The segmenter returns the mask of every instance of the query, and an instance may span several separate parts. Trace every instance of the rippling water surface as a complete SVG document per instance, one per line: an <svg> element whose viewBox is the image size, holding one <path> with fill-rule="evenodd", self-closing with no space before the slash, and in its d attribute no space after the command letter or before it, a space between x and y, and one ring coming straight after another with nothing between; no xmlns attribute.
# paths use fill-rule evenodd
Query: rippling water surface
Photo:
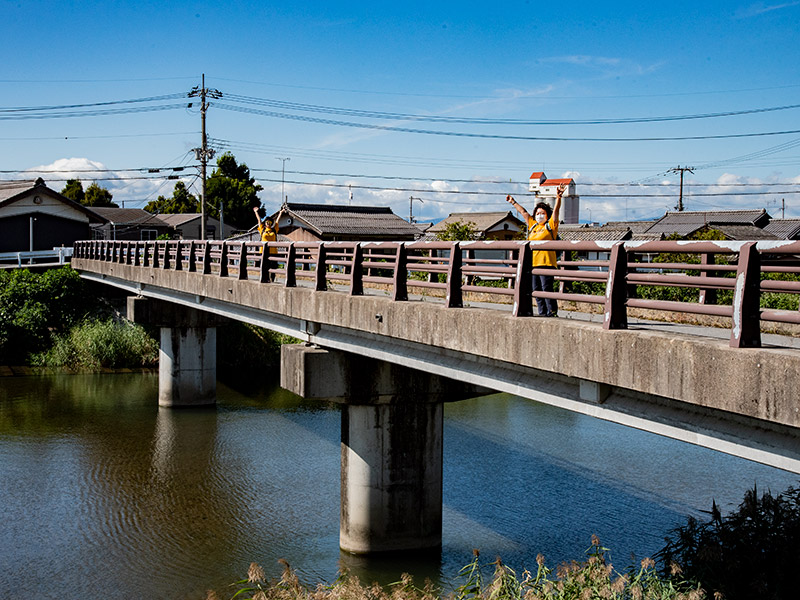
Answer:
<svg viewBox="0 0 800 600"><path fill-rule="evenodd" d="M716 502L731 510L754 483L777 492L797 483L798 476L503 394L446 405L444 431L444 534L441 555L366 561L338 551L340 427L337 406L303 401L277 388L245 396L221 385L216 409L172 410L157 408L157 375L115 374L0 378L0 598L91 598L202 599L210 587L229 597L225 586L244 576L251 561L260 562L270 575L279 575L278 557L287 559L307 582L332 581L341 565L369 580L393 581L404 571L448 585L478 547L487 561L499 556L514 568L532 567L539 552L551 563L581 557L593 532L599 536L619 568L660 548L666 532Z"/></svg>

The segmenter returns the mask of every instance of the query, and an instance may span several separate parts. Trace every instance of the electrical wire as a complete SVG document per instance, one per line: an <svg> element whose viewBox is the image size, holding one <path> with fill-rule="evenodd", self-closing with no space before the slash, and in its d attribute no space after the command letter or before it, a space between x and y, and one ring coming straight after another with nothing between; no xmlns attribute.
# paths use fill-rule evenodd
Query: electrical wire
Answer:
<svg viewBox="0 0 800 600"><path fill-rule="evenodd" d="M368 110L325 106L251 97L234 94L226 94L225 99L230 101L259 106L264 106L284 110L339 115L352 117L388 120L410 120L422 122L447 123L478 125L507 125L520 126L543 125L591 125L614 124L647 123L705 119L782 111L800 108L799 104L712 113L704 113L685 115L591 119L567 119L545 120L483 118L385 112Z"/></svg>
<svg viewBox="0 0 800 600"><path fill-rule="evenodd" d="M225 110L270 117L314 123L381 131L470 138L495 139L527 141L570 141L593 142L630 142L685 141L748 138L783 135L800 134L800 130L790 130L711 135L634 137L576 137L554 136L525 136L452 131L444 131L362 123L290 114L231 105L223 103L215 103L216 107Z"/></svg>

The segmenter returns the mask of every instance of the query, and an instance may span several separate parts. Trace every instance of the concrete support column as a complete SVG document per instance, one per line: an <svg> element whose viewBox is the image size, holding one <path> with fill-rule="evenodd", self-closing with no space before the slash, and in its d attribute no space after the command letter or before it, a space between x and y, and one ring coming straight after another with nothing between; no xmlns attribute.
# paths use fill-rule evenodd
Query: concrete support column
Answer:
<svg viewBox="0 0 800 600"><path fill-rule="evenodd" d="M342 405L340 548L356 554L440 547L442 527L442 426L443 403L414 403L382 405Z"/></svg>
<svg viewBox="0 0 800 600"><path fill-rule="evenodd" d="M306 398L324 398L341 402L341 482L340 547L349 553L360 554L439 548L441 544L442 520L442 469L443 403L481 395L490 391L435 375L352 354L301 345L283 345L281 356L281 386Z"/></svg>
<svg viewBox="0 0 800 600"><path fill-rule="evenodd" d="M160 334L159 369L159 405L172 407L213 405L216 401L216 327L161 327Z"/></svg>
<svg viewBox="0 0 800 600"><path fill-rule="evenodd" d="M128 319L135 322L160 327L159 380L159 405L167 407L188 407L214 405L216 401L216 327L224 322L224 318L189 307L144 297L129 297L127 304Z"/></svg>

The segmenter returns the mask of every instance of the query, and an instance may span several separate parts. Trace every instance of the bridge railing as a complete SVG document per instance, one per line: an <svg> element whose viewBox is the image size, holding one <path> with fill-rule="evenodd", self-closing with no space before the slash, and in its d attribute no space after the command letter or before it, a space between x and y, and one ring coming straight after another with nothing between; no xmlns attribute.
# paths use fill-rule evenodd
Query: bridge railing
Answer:
<svg viewBox="0 0 800 600"><path fill-rule="evenodd" d="M348 286L350 295L363 295L365 283L386 288L393 301L407 300L409 287L423 293L427 290L443 296L446 308L463 307L463 293L482 293L482 298L510 302L514 316L532 316L534 298L548 298L603 306L605 329L627 328L627 308L635 308L731 318L731 346L760 346L760 321L800 324L800 314L795 303L789 308L759 306L762 294L800 295L800 242L742 242L696 241L626 242L613 243L564 241L418 242L237 242L173 240L169 241L88 241L75 244L75 257L115 262L146 268L181 270L213 276L253 279L261 283L281 283L287 287L295 287L299 278L311 281L316 291L327 291L329 282ZM561 254L557 270L532 268L532 252L552 250ZM552 273L559 285L553 292L532 291L531 275ZM580 252L597 254L591 261L575 259ZM676 290L697 291L697 298L690 299Z"/></svg>

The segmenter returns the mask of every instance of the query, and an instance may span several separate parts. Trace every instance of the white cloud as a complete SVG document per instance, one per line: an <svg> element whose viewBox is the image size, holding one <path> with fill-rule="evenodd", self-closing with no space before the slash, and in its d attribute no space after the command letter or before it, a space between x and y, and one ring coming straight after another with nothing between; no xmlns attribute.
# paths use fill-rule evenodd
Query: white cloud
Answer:
<svg viewBox="0 0 800 600"><path fill-rule="evenodd" d="M794 1L780 4L766 5L762 2L756 3L744 8L738 9L735 14L735 18L743 19L758 16L765 13L786 8L789 8L800 5L800 1Z"/></svg>

